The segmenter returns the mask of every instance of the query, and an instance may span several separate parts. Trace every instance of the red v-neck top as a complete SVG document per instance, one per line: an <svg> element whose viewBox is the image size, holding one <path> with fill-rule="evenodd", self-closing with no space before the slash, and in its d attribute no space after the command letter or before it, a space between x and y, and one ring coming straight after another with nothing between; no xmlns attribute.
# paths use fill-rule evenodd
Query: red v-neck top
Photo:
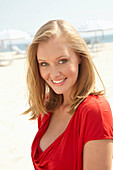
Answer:
<svg viewBox="0 0 113 170"><path fill-rule="evenodd" d="M40 149L39 144L41 138L44 134L48 126L50 118L52 113L51 112L47 115L48 114L44 115L43 119L41 121L41 116L39 116L38 121L38 126L39 128L37 133L32 144L31 150L31 154L34 167L35 170L83 170L83 148L86 142L93 140L108 139L113 139L113 120L111 111L110 107L108 103L104 97L100 96L89 95L79 106L78 108L73 115L65 131L47 148L44 152Z"/></svg>

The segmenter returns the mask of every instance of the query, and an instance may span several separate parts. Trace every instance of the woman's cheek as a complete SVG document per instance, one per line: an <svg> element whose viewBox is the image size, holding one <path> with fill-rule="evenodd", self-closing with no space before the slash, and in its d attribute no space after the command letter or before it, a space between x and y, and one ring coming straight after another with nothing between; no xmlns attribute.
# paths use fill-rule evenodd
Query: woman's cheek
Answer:
<svg viewBox="0 0 113 170"><path fill-rule="evenodd" d="M40 73L42 78L45 80L47 78L47 74L48 74L47 70L41 69L40 68Z"/></svg>

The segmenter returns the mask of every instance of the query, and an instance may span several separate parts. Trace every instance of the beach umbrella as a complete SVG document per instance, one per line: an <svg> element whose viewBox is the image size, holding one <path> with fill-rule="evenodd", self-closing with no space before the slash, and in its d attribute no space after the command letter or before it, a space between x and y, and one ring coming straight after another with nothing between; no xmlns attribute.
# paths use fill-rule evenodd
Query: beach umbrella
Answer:
<svg viewBox="0 0 113 170"><path fill-rule="evenodd" d="M90 32L94 32L95 34L95 40L97 40L96 33L100 31L102 32L103 37L104 39L104 31L111 30L113 30L113 22L111 21L96 19L92 19L83 23L77 27L78 32L83 33Z"/></svg>
<svg viewBox="0 0 113 170"><path fill-rule="evenodd" d="M10 46L10 50L12 51L12 41L17 40L23 40L21 39L26 40L27 40L31 38L30 34L27 33L21 30L15 29L4 29L0 31L0 40L2 48L4 48L5 45L4 45L6 41L8 41Z"/></svg>
<svg viewBox="0 0 113 170"><path fill-rule="evenodd" d="M113 22L104 20L94 19L92 19L83 23L79 26L77 28L79 32L87 32L102 31L109 30L113 29Z"/></svg>
<svg viewBox="0 0 113 170"><path fill-rule="evenodd" d="M3 39L4 41L7 40L23 39L29 39L30 37L31 36L27 33L23 31L15 29L4 29L0 31L0 38L1 42Z"/></svg>

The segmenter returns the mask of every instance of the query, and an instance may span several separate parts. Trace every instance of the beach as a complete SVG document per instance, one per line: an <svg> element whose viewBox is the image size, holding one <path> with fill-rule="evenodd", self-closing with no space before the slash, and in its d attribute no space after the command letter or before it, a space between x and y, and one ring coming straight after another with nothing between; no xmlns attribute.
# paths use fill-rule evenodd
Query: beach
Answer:
<svg viewBox="0 0 113 170"><path fill-rule="evenodd" d="M0 144L0 170L34 170L31 159L31 145L34 137L38 129L37 120L27 120L30 118L29 115L21 115L21 113L25 111L28 107L27 103L26 88L26 79L25 81L26 73L26 53L20 54L12 53L0 53L3 59L0 63L0 130L0 137L1 135ZM91 53L93 61L103 81L106 88L106 93L107 99L111 106L112 112L113 110L113 54L113 43L105 43L99 44L93 46L89 45L89 49ZM101 84L97 77L97 84L101 90L102 87Z"/></svg>

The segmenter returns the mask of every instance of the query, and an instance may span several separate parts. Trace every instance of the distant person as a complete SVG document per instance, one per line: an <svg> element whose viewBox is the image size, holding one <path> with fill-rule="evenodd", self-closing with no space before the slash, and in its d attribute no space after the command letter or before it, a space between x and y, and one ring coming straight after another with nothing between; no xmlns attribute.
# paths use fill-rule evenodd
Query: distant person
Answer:
<svg viewBox="0 0 113 170"><path fill-rule="evenodd" d="M111 170L112 165L113 145L113 120L111 110L109 104L105 98L105 90L97 90L95 83L94 65L86 45L84 41L73 27L64 20L52 20L43 25L36 34L28 50L28 69L27 76L29 109L25 112L27 113L31 112L32 119L38 119L38 131L32 144L31 152L33 164L35 170Z"/></svg>

